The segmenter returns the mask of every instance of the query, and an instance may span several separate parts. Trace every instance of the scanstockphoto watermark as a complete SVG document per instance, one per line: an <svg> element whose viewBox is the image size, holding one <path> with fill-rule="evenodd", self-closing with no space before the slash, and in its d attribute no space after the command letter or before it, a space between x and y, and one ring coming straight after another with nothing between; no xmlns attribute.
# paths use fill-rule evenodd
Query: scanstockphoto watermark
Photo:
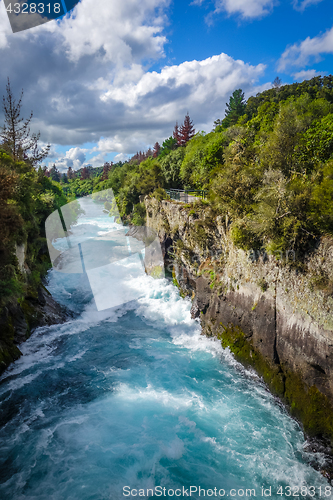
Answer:
<svg viewBox="0 0 333 500"><path fill-rule="evenodd" d="M97 310L99 311L119 306L138 299L142 296L141 279L147 275L157 279L164 277L164 262L160 243L157 233L152 229L145 226L138 226L126 227L122 225L116 201L112 189L107 189L71 202L52 213L45 222L45 229L50 259L54 271L65 274L83 274L88 280Z"/></svg>
<svg viewBox="0 0 333 500"><path fill-rule="evenodd" d="M37 1L31 0L4 0L4 3L13 33L23 31L32 28L63 16L72 10L79 2L79 0L41 0Z"/></svg>
<svg viewBox="0 0 333 500"><path fill-rule="evenodd" d="M215 498L232 497L256 497L256 489L227 489L215 487L213 488L203 488L199 486L194 486L174 488L170 488L159 486L152 488L143 489L133 488L129 486L123 486L123 497L163 497L167 498L174 497L179 497L183 498L190 497L211 497ZM266 496L263 492L261 496Z"/></svg>
<svg viewBox="0 0 333 500"><path fill-rule="evenodd" d="M296 253L294 249L288 249L284 251L280 250L275 250L269 253L263 249L248 249L246 253L248 260L252 262L256 262L260 260L263 262L267 262L270 258L274 258L278 261L285 262L296 262ZM228 255L228 250L225 250L223 247L217 250L213 249L207 249L199 255L200 254L193 253L188 249L185 248L180 250L180 253L186 255L187 253L187 259L192 263L198 262L199 263L204 260L210 260L213 264L213 262L217 262L223 258L223 257Z"/></svg>
<svg viewBox="0 0 333 500"><path fill-rule="evenodd" d="M196 498L205 498L209 497L222 498L228 497L235 498L251 498L255 497L268 498L285 498L289 497L308 498L332 498L332 489L331 485L321 486L303 485L299 486L280 485L274 486L263 486L256 488L230 488L232 489L214 487L210 488L203 488L200 486L191 486L187 487L181 486L177 488L170 488L159 486L152 488L141 489L128 486L124 486L122 491L123 497L161 497L168 498L172 497L185 498L191 497Z"/></svg>
<svg viewBox="0 0 333 500"><path fill-rule="evenodd" d="M228 251L223 249L214 250L208 249L200 255L192 252L186 248L181 250L177 255L171 251L168 256L172 257L172 260L166 259L166 271L172 273L174 267L174 263L180 256L182 263L186 262L195 268L203 270L206 266L208 270L218 271L221 267L221 261L228 256ZM269 254L264 250L260 249L251 249L246 252L247 260L253 263L260 262L266 263L273 258L276 262L287 263L285 264L296 262L296 254L295 250L291 249L284 251L277 250Z"/></svg>

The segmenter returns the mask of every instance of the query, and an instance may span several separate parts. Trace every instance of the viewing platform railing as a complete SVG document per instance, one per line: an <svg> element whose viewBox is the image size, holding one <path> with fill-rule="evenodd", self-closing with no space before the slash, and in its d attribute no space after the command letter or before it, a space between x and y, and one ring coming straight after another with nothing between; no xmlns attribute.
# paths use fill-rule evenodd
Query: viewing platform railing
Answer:
<svg viewBox="0 0 333 500"><path fill-rule="evenodd" d="M203 190L186 190L172 189L168 189L170 190L166 190L166 192L170 197L171 199L186 203L193 202L197 200L198 199L205 199L208 193L207 191Z"/></svg>

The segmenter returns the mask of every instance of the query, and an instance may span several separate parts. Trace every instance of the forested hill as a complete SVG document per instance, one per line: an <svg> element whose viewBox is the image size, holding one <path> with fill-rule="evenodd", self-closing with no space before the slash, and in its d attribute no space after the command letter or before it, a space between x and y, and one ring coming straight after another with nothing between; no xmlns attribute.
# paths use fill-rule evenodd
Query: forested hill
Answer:
<svg viewBox="0 0 333 500"><path fill-rule="evenodd" d="M241 88L235 91L227 104L226 117L215 120L215 127L210 133L196 132L188 115L181 127L175 126L173 134L160 145L156 143L153 150L136 154L130 161L116 165L106 164L103 173L95 177L67 179L62 184L68 194L83 195L111 187L114 191L123 220L137 224L144 223L145 211L142 195L153 194L159 197L166 197L165 188L191 188L208 190L208 200L213 216L219 214L227 215L231 224L231 233L235 243L242 248L262 248L277 255L282 251L294 250L300 258L304 252L312 248L323 234L333 234L333 76L314 78L308 81L281 86L279 81L274 82L274 87L250 98L246 103Z"/></svg>
<svg viewBox="0 0 333 500"><path fill-rule="evenodd" d="M139 152L128 161L115 164L107 163L97 169L87 166L76 172L59 173L55 166L48 170L39 166L47 153L47 149L40 151L37 146L39 136L30 136L29 120L19 122L21 100L16 102L8 84L5 105L6 124L1 135L0 168L0 317L12 304L22 304L28 296L35 297L42 278L50 264L46 246L44 224L47 216L60 206L75 198L109 188L113 189L123 221L141 225L145 222L144 195L152 195L159 198L167 198L165 190L171 188L207 189L209 198L191 207L192 211L200 213L200 203L208 206L213 220L218 214L227 215L234 243L244 249L261 248L278 256L282 252L294 250L299 259L316 245L321 236L333 234L333 76L328 76L290 85L281 86L277 81L273 88L245 101L242 89L236 89L227 104L226 117L216 117L214 129L210 133L195 132L193 123L187 114L181 127L176 125L169 138L145 152ZM24 253L24 263L19 258L19 252Z"/></svg>

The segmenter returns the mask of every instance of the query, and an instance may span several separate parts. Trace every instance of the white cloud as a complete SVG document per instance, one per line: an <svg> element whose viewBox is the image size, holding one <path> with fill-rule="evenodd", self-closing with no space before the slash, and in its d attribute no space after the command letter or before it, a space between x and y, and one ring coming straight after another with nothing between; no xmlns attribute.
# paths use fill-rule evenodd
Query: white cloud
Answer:
<svg viewBox="0 0 333 500"><path fill-rule="evenodd" d="M86 159L86 149L82 149L78 147L69 149L66 153L65 157L61 157L51 163L55 163L56 167L58 168L60 172L66 172L70 166L74 171L80 169L84 163Z"/></svg>
<svg viewBox="0 0 333 500"><path fill-rule="evenodd" d="M4 2L1 2L0 7L0 50L5 48L8 47L9 43L8 38L12 33L12 32L7 14L5 7Z"/></svg>
<svg viewBox="0 0 333 500"><path fill-rule="evenodd" d="M120 161L124 162L125 161L129 158L129 156L125 154L121 153L120 153L114 157L113 162L116 163Z"/></svg>
<svg viewBox="0 0 333 500"><path fill-rule="evenodd" d="M324 0L294 0L293 5L294 9L302 12L303 11L310 5L318 4L319 3Z"/></svg>
<svg viewBox="0 0 333 500"><path fill-rule="evenodd" d="M131 132L126 143L127 148L137 144L136 149L140 148L140 143L147 134L151 139L149 144L154 144L153 134L158 135L162 132L170 134L176 120L181 121L188 110L199 128L217 118L217 114L223 117L225 102L232 91L241 86L245 92L251 92L255 83L264 72L265 66L261 64L254 66L247 64L240 60L235 60L223 53L200 61L187 61L179 65L164 67L160 73L154 72L147 72L136 82L131 82L120 86L111 84L109 90L101 95L101 100L106 104L117 103L123 105L124 115L134 126L135 131ZM101 140L98 147L104 151L114 151L127 152L124 148L124 130L120 129L113 137ZM141 127L135 126L140 121ZM138 129L143 128L142 133Z"/></svg>
<svg viewBox="0 0 333 500"><path fill-rule="evenodd" d="M299 82L313 78L317 76L320 76L324 74L323 72L319 72L313 69L309 69L311 70L304 70L297 72L292 75L295 79L295 80Z"/></svg>
<svg viewBox="0 0 333 500"><path fill-rule="evenodd" d="M244 18L259 18L264 16L270 13L277 2L274 0L215 0L215 13L219 13L225 11L230 15L235 14L240 14ZM211 20L212 15L209 15L207 20ZM199 1L200 2L195 2L200 5L203 2Z"/></svg>
<svg viewBox="0 0 333 500"><path fill-rule="evenodd" d="M88 152L76 147L86 143L98 144L91 152L96 154L90 162L103 164L106 153L132 154L170 136L177 119L180 123L188 110L197 130L211 130L214 119L223 118L225 105L232 91L241 87L247 96L255 92L258 80L264 72L265 66L261 64L254 66L222 54L199 61L187 61L178 65L164 67L160 72L147 70L147 64L152 58L159 59L163 56L164 36L162 32L166 19L163 13L170 0L93 0L82 0L74 10L74 14L59 22L51 22L24 32L8 36L8 45L0 49L0 65L7 70L0 75L0 88L5 89L6 77L10 77L13 92L16 97L24 84L23 111L25 116L34 110L33 129L41 132L42 141L70 147L66 155L52 154L59 168L65 170L70 166L79 169L86 160L83 155Z"/></svg>
<svg viewBox="0 0 333 500"><path fill-rule="evenodd" d="M287 48L282 55L277 66L279 71L285 71L289 66L304 67L313 59L317 62L321 60L321 54L329 54L333 53L333 27L324 33L313 38L307 37L305 40L298 44L297 43Z"/></svg>
<svg viewBox="0 0 333 500"><path fill-rule="evenodd" d="M45 29L63 38L63 45L70 60L77 61L83 56L96 55L101 59L120 65L129 64L142 58L155 58L163 55L163 48L166 38L161 34L165 21L162 9L168 5L169 0L144 0L139 2L134 0L82 0L75 8L71 16L66 16L61 23L52 22L45 24Z"/></svg>

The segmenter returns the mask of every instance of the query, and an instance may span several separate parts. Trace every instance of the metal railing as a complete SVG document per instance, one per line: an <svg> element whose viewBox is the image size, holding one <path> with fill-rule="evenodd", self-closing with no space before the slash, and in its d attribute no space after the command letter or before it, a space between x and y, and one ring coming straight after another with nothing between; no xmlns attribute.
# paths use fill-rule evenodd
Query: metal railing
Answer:
<svg viewBox="0 0 333 500"><path fill-rule="evenodd" d="M171 199L186 203L195 201L198 199L205 199L207 195L208 192L205 190L190 190L168 189L170 190L166 190L166 192L170 197Z"/></svg>

